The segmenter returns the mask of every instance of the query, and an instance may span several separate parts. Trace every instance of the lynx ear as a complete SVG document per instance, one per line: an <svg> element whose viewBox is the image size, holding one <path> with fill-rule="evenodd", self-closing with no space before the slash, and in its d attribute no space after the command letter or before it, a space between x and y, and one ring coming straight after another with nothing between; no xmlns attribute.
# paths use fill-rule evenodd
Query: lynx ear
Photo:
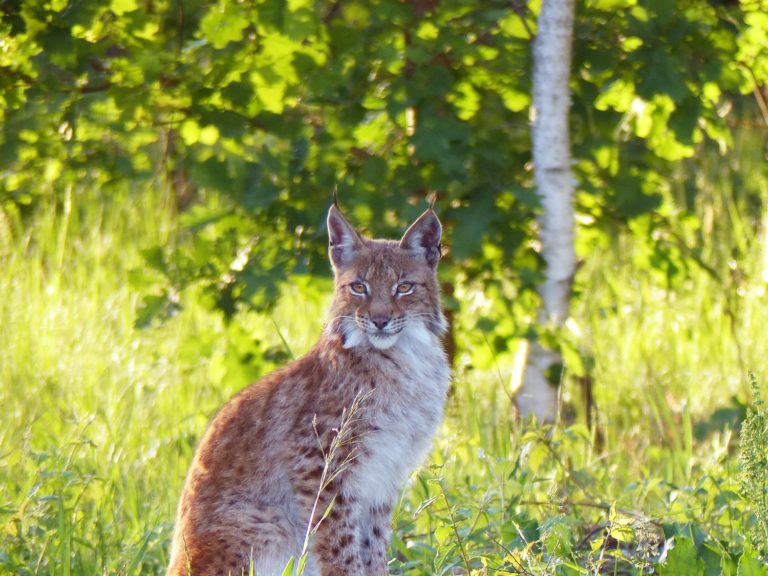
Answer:
<svg viewBox="0 0 768 576"><path fill-rule="evenodd" d="M363 243L359 234L345 218L334 202L329 210L327 220L327 225L329 237L329 258L334 268L341 268L349 264L357 251L363 247Z"/></svg>
<svg viewBox="0 0 768 576"><path fill-rule="evenodd" d="M429 265L434 269L441 256L441 241L442 225L434 212L430 207L408 228L400 242L400 248L411 251L424 257Z"/></svg>

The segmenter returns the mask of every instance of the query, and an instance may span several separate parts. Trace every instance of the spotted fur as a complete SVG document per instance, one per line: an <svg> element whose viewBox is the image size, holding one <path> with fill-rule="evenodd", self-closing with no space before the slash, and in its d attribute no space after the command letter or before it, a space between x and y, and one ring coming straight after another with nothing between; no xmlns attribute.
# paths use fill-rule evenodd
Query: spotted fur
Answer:
<svg viewBox="0 0 768 576"><path fill-rule="evenodd" d="M256 576L280 576L288 559L300 555L308 527L318 526L311 540L306 576L380 576L387 573L387 546L393 505L413 469L420 463L440 422L450 373L439 339L444 329L435 269L440 255L441 225L431 207L411 226L400 241L363 239L333 204L328 215L329 255L335 274L335 289L328 322L316 346L302 357L240 392L215 417L195 454L179 505L168 576L247 575L252 562ZM328 467L325 458L343 420L353 406L357 406L354 418L347 417L345 432L350 441L340 443ZM330 482L319 492L324 467Z"/></svg>

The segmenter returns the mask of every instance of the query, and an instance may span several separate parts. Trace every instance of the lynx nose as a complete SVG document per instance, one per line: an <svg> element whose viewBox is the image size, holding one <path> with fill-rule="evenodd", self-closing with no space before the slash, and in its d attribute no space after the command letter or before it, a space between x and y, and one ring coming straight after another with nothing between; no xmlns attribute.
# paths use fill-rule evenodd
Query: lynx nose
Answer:
<svg viewBox="0 0 768 576"><path fill-rule="evenodd" d="M389 321L389 317L383 316L370 316L370 321L380 330L384 329L388 325Z"/></svg>

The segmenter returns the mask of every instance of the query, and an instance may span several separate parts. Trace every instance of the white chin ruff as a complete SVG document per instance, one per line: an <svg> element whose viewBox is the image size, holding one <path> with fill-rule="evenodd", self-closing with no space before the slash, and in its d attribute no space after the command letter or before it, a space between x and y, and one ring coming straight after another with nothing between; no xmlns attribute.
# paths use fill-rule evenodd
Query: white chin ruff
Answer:
<svg viewBox="0 0 768 576"><path fill-rule="evenodd" d="M343 337L343 346L348 349L364 345L367 342L377 350L386 350L391 348L400 341L407 348L433 344L435 337L421 320L413 320L401 331L391 334L369 334L360 329L352 319L340 323L341 333Z"/></svg>
<svg viewBox="0 0 768 576"><path fill-rule="evenodd" d="M383 350L387 349L391 347L395 344L398 339L400 335L398 332L394 334L381 336L375 335L368 335L368 339L372 346L378 349Z"/></svg>

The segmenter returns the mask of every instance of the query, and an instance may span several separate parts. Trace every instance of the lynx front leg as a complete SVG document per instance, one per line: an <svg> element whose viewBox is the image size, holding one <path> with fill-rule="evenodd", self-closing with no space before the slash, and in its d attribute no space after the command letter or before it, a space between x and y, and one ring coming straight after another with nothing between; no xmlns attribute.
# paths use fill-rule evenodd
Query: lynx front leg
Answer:
<svg viewBox="0 0 768 576"><path fill-rule="evenodd" d="M361 555L366 574L373 576L382 576L387 574L388 556L388 544L391 531L391 505L377 505L369 507L363 517L359 527L361 535Z"/></svg>
<svg viewBox="0 0 768 576"><path fill-rule="evenodd" d="M359 521L359 516L356 512L356 503L340 494L336 496L332 510L319 526L313 542L313 549L315 557L318 562L322 576L375 576L370 572L364 567L361 552L361 543Z"/></svg>

